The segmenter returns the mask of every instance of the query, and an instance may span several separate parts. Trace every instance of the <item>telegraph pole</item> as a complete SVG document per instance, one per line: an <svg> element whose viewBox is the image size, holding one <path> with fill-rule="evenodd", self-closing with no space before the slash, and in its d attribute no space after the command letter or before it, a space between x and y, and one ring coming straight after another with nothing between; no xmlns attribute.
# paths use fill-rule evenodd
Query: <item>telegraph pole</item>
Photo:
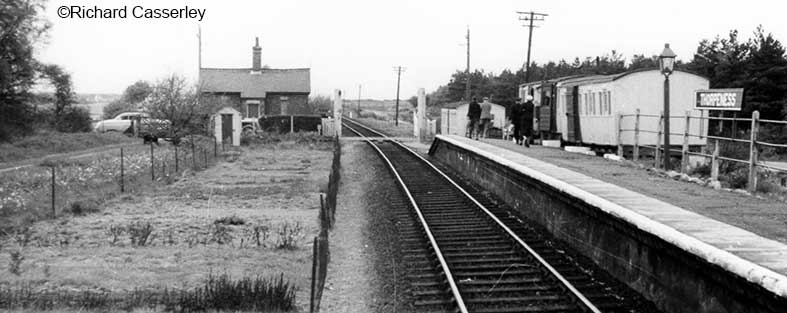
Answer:
<svg viewBox="0 0 787 313"><path fill-rule="evenodd" d="M466 61L466 85L465 98L468 102L470 99L470 33L469 26L467 27L466 40L466 50L467 48L466 56L467 60Z"/></svg>
<svg viewBox="0 0 787 313"><path fill-rule="evenodd" d="M525 82L529 82L530 70L530 60L531 52L532 38L533 28L539 27L537 25L533 25L535 21L544 21L544 17L548 16L548 14L541 13L537 13L532 11L526 12L517 11L518 14L520 14L519 21L527 21L530 23L522 26L529 28L528 46L527 53L527 57L524 69L526 70L525 77Z"/></svg>
<svg viewBox="0 0 787 313"><path fill-rule="evenodd" d="M399 103L400 80L401 73L407 69L401 66L397 66L393 69L397 71L397 91L396 96L395 121L395 125L398 126Z"/></svg>
<svg viewBox="0 0 787 313"><path fill-rule="evenodd" d="M359 84L358 93L358 98L357 109L359 117L360 117L360 113L361 95L361 84Z"/></svg>

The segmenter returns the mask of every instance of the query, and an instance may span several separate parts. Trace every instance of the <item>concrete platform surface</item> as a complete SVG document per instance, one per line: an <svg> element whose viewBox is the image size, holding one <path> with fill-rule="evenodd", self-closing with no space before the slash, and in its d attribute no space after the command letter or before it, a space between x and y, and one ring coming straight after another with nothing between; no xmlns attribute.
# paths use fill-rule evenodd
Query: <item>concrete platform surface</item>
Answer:
<svg viewBox="0 0 787 313"><path fill-rule="evenodd" d="M751 232L687 210L644 194L524 155L516 149L528 149L511 144L511 149L488 143L489 140L477 141L457 136L438 136L438 140L443 140L536 179L554 188L579 199L660 238L677 247L760 286L781 297L787 297L787 245L758 235ZM576 158L570 161L582 167L577 154L567 153ZM615 162L601 158L595 158L610 163L610 170L614 171ZM652 188L659 188L654 183Z"/></svg>

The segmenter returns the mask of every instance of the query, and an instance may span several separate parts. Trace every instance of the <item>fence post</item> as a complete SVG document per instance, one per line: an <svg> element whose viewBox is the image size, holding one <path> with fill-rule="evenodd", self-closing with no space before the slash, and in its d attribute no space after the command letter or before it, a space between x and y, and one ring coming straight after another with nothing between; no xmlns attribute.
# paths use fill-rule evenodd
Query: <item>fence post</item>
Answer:
<svg viewBox="0 0 787 313"><path fill-rule="evenodd" d="M294 133L294 115L290 115L290 132L291 134Z"/></svg>
<svg viewBox="0 0 787 313"><path fill-rule="evenodd" d="M316 296L315 298L316 290L317 273L318 261L318 236L315 236L313 246L313 253L312 276L311 288L310 299L310 308L309 313L315 313Z"/></svg>
<svg viewBox="0 0 787 313"><path fill-rule="evenodd" d="M150 155L151 173L151 179L154 180L155 180L154 163L154 148L152 143L150 143Z"/></svg>
<svg viewBox="0 0 787 313"><path fill-rule="evenodd" d="M751 192L755 192L757 188L757 182L758 176L757 172L758 152L757 145L756 143L759 130L759 112L755 110L752 114L751 130L750 149L749 171L748 190Z"/></svg>
<svg viewBox="0 0 787 313"><path fill-rule="evenodd" d="M711 162L711 178L714 182L718 180L719 168L719 162L718 158L719 154L719 140L715 140L714 150L712 155Z"/></svg>
<svg viewBox="0 0 787 313"><path fill-rule="evenodd" d="M656 143L655 156L655 167L657 168L661 168L661 144L663 128L663 124L664 116L663 111L660 111L659 114L658 131Z"/></svg>
<svg viewBox="0 0 787 313"><path fill-rule="evenodd" d="M214 160L217 156L217 140L215 136L213 136L214 146Z"/></svg>
<svg viewBox="0 0 787 313"><path fill-rule="evenodd" d="M193 135L190 135L191 140L192 160L192 169L196 168L196 163L195 150L196 152L195 145Z"/></svg>
<svg viewBox="0 0 787 313"><path fill-rule="evenodd" d="M622 158L623 156L622 132L622 120L623 116L620 112L616 112L616 125L617 133L616 137L617 145L617 155Z"/></svg>
<svg viewBox="0 0 787 313"><path fill-rule="evenodd" d="M206 149L204 151L203 149L204 160L204 164L206 169L208 166L208 153Z"/></svg>
<svg viewBox="0 0 787 313"><path fill-rule="evenodd" d="M178 146L176 145L174 145L174 149L175 163L175 172L176 174L179 170L179 161L178 150Z"/></svg>
<svg viewBox="0 0 787 313"><path fill-rule="evenodd" d="M120 190L122 194L125 190L124 185L124 151L122 147L120 149Z"/></svg>
<svg viewBox="0 0 787 313"><path fill-rule="evenodd" d="M689 165L689 137L690 117L691 111L687 109L685 119L683 138L682 155L681 173L687 173Z"/></svg>
<svg viewBox="0 0 787 313"><path fill-rule="evenodd" d="M51 199L52 217L55 218L56 216L56 203L55 205L56 199L56 176L55 172L56 166L52 164L51 171Z"/></svg>
<svg viewBox="0 0 787 313"><path fill-rule="evenodd" d="M636 162L640 161L639 160L639 130L640 114L640 110L638 107L635 111L634 135L633 156L633 160Z"/></svg>

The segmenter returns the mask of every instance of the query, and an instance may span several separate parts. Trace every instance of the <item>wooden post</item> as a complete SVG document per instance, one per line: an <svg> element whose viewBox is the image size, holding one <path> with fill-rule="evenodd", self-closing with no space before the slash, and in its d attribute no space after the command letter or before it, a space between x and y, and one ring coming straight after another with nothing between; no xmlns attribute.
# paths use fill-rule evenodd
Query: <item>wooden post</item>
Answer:
<svg viewBox="0 0 787 313"><path fill-rule="evenodd" d="M194 138L193 134L191 135L190 136L191 140L192 160L192 169L195 169L196 167L196 152Z"/></svg>
<svg viewBox="0 0 787 313"><path fill-rule="evenodd" d="M315 236L313 246L313 255L312 272L312 276L310 298L310 307L309 312L314 313L315 311L316 299L315 294L316 296L317 269L318 265L318 238L319 237Z"/></svg>
<svg viewBox="0 0 787 313"><path fill-rule="evenodd" d="M635 111L634 135L633 157L634 162L638 162L639 160L639 132L640 114L640 110L638 107Z"/></svg>
<svg viewBox="0 0 787 313"><path fill-rule="evenodd" d="M711 162L711 178L714 182L718 180L719 168L719 162L718 158L719 154L719 141L715 140L714 150L712 155Z"/></svg>
<svg viewBox="0 0 787 313"><path fill-rule="evenodd" d="M151 179L154 180L155 180L155 175L154 156L154 149L152 141L150 144L150 155L151 173Z"/></svg>
<svg viewBox="0 0 787 313"><path fill-rule="evenodd" d="M125 190L124 185L124 151L122 147L120 149L120 190L122 194Z"/></svg>
<svg viewBox="0 0 787 313"><path fill-rule="evenodd" d="M685 119L683 138L682 155L681 173L687 173L689 166L689 139L690 117L691 111L687 109Z"/></svg>
<svg viewBox="0 0 787 313"><path fill-rule="evenodd" d="M619 111L618 113L617 111L615 121L616 119L616 126L617 132L616 136L617 146L617 155L622 158L623 156L622 132L622 120L623 116Z"/></svg>
<svg viewBox="0 0 787 313"><path fill-rule="evenodd" d="M294 133L294 116L292 115L290 115L290 133Z"/></svg>
<svg viewBox="0 0 787 313"><path fill-rule="evenodd" d="M661 168L661 144L663 128L663 122L664 118L663 111L660 111L659 115L658 130L656 145L655 154L655 167L657 168Z"/></svg>
<svg viewBox="0 0 787 313"><path fill-rule="evenodd" d="M214 146L214 160L217 156L217 140L215 136L213 136Z"/></svg>
<svg viewBox="0 0 787 313"><path fill-rule="evenodd" d="M51 201L52 217L55 218L56 216L56 181L55 166L54 164L51 168Z"/></svg>
<svg viewBox="0 0 787 313"><path fill-rule="evenodd" d="M174 146L175 164L175 172L176 174L179 170L179 163L178 150L178 146L176 145ZM214 139L215 141L215 138Z"/></svg>
<svg viewBox="0 0 787 313"><path fill-rule="evenodd" d="M752 193L756 191L757 187L758 174L757 173L758 151L756 142L759 130L759 112L755 110L752 114L751 129L750 148L749 171L748 190Z"/></svg>

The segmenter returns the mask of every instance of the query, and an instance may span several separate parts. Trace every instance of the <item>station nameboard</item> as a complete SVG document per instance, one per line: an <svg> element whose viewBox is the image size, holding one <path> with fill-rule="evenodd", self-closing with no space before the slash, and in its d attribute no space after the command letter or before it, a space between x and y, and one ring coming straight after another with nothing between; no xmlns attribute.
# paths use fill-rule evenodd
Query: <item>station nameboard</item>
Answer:
<svg viewBox="0 0 787 313"><path fill-rule="evenodd" d="M696 97L695 108L697 109L712 110L727 110L740 111L742 106L743 92L743 88L734 88L732 89L713 89L699 90L695 92Z"/></svg>

